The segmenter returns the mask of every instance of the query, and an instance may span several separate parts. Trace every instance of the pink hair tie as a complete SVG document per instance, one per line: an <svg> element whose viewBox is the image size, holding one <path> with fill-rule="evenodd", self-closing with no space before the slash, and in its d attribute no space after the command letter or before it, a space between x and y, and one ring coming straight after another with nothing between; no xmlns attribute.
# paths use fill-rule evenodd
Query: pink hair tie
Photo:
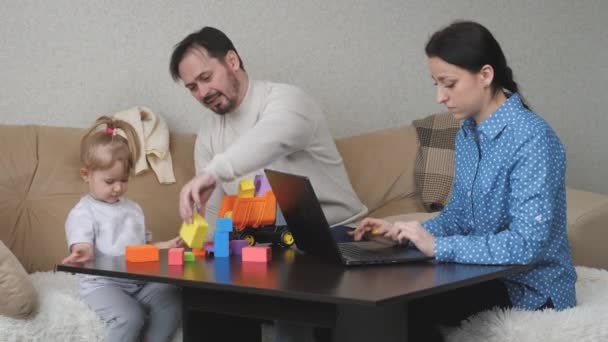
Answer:
<svg viewBox="0 0 608 342"><path fill-rule="evenodd" d="M106 129L106 133L109 134L114 134L114 129L110 127L107 127Z"/></svg>

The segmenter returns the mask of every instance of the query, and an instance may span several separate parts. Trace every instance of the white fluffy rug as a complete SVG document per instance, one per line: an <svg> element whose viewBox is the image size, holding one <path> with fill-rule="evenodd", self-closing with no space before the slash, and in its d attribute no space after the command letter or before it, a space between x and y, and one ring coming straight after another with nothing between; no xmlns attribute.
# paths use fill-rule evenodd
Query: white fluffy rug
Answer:
<svg viewBox="0 0 608 342"><path fill-rule="evenodd" d="M522 342L551 341L559 342L608 341L608 271L578 266L576 268L578 279L576 284L577 306L563 311L547 310L540 312L534 312L519 310L501 310L497 309L484 312L474 316L462 324L460 328L448 332L447 337L448 342Z"/></svg>
<svg viewBox="0 0 608 342"><path fill-rule="evenodd" d="M104 326L102 322L97 316L84 302L80 300L78 295L77 276L63 272L37 272L30 275L33 283L39 294L40 304L39 312L32 318L25 320L17 320L0 315L0 342L49 341L59 341L74 342L79 341L102 342ZM181 328L172 341L182 341Z"/></svg>
<svg viewBox="0 0 608 342"><path fill-rule="evenodd" d="M566 342L595 341L608 341L608 271L577 266L578 281L576 286L578 303L577 307L559 312L552 310L547 310L540 312L531 312L516 310L491 310L472 317L459 328L447 332L447 341L452 342L493 342L562 341ZM36 316L27 320L17 320L0 316L0 341L6 342L39 341L103 341L103 324L91 310L78 298L76 276L63 272L40 272L30 275L40 297L40 310ZM272 336L271 327L264 327L265 340ZM181 341L181 330L172 341Z"/></svg>
<svg viewBox="0 0 608 342"><path fill-rule="evenodd" d="M490 310L471 317L457 328L444 331L447 342L583 342L603 342L608 341L608 271L584 267L576 267L578 278L576 285L577 299L577 307L559 312L552 309L535 312L511 309L505 310ZM313 338L309 334L297 333L285 338L289 341L302 341L311 342ZM275 336L274 326L263 325L264 337Z"/></svg>

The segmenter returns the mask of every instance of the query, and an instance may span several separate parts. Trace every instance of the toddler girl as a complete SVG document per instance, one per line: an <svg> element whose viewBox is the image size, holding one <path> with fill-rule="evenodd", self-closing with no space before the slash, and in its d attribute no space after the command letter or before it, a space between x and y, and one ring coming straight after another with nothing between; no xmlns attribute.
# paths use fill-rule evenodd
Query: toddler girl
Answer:
<svg viewBox="0 0 608 342"><path fill-rule="evenodd" d="M68 215L65 226L70 255L64 259L62 263L82 263L93 259L95 255L123 256L127 245L140 245L149 242L148 235L145 228L143 212L139 205L123 196L127 191L129 176L139 153L139 141L133 128L126 122L103 116L99 118L82 139L80 156L83 166L80 170L80 175L88 185L89 193L82 197ZM106 324L106 341L136 341L143 337L149 342L162 341L169 341L181 321L181 294L178 288L165 284L144 282L135 280L86 275L80 278L80 293L83 299L102 319ZM182 247L183 241L177 237L172 240L156 243L159 248Z"/></svg>

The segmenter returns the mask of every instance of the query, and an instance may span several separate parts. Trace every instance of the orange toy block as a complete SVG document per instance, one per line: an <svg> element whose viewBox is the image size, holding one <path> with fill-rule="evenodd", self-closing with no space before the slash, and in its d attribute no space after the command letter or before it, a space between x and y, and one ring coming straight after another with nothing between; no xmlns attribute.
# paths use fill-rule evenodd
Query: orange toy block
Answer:
<svg viewBox="0 0 608 342"><path fill-rule="evenodd" d="M205 248L193 248L191 251L192 253L195 257L195 259L201 259L205 257L206 253Z"/></svg>
<svg viewBox="0 0 608 342"><path fill-rule="evenodd" d="M133 262L125 261L126 271L130 273L149 274L158 274L160 267L160 263L155 261L141 262Z"/></svg>
<svg viewBox="0 0 608 342"><path fill-rule="evenodd" d="M271 247L267 246L251 246L249 247L244 247L242 250L242 262L270 262L272 253Z"/></svg>
<svg viewBox="0 0 608 342"><path fill-rule="evenodd" d="M145 244L147 245L134 245L126 246L125 257L127 261L132 262L140 262L159 261L159 248L153 245Z"/></svg>

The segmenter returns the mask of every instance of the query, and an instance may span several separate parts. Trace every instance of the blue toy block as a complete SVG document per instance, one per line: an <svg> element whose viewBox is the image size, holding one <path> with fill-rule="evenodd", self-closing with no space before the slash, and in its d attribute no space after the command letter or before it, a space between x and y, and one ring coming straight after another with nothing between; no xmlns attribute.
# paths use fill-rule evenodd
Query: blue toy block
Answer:
<svg viewBox="0 0 608 342"><path fill-rule="evenodd" d="M229 246L229 232L220 232L216 231L214 234L214 257L227 257L230 255Z"/></svg>
<svg viewBox="0 0 608 342"><path fill-rule="evenodd" d="M217 258L213 264L214 274L216 281L224 283L230 283L231 281L230 258Z"/></svg>
<svg viewBox="0 0 608 342"><path fill-rule="evenodd" d="M232 232L233 228L233 222L231 218L218 218L216 221L216 232L228 232L226 233Z"/></svg>

